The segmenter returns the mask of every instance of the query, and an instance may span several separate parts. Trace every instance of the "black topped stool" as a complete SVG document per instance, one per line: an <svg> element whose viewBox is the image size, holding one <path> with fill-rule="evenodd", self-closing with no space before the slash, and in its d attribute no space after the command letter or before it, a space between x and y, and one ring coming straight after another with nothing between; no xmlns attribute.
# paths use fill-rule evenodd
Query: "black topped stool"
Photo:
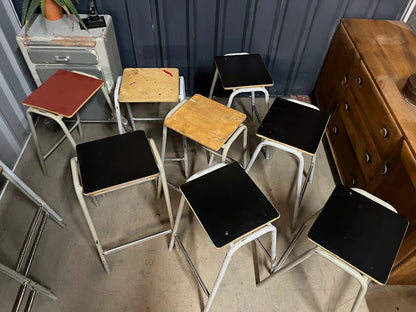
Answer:
<svg viewBox="0 0 416 312"><path fill-rule="evenodd" d="M216 67L209 95L209 98L212 99L215 86L219 74L222 85L225 90L233 90L226 106L231 107L234 97L240 93L251 93L252 117L255 113L260 123L261 119L255 105L255 92L259 92L264 93L266 106L268 110L269 94L265 87L273 86L273 81L260 55L259 54L239 53L231 53L223 56L215 56L214 59Z"/></svg>
<svg viewBox="0 0 416 312"><path fill-rule="evenodd" d="M276 253L276 228L270 223L279 218L279 213L237 162L228 165L218 164L191 176L186 183L180 187L182 194L170 244L171 251L175 241L183 252L194 274L202 289L208 297L204 312L209 310L233 254L242 246L254 240L261 245L257 238L269 232L272 236L271 251L270 255L272 270L275 263ZM195 215L216 248L229 247L228 251L211 292L209 292L177 235L179 225L184 205L186 200Z"/></svg>
<svg viewBox="0 0 416 312"><path fill-rule="evenodd" d="M262 282L275 275L281 275L315 254L321 255L335 264L358 280L361 286L353 305L351 311L357 311L371 281L381 285L386 283L409 223L406 219L399 215L392 206L376 197L360 189L350 189L342 185L338 185L331 195L308 233L308 238L316 246L300 256L295 260L279 269L281 261L275 268L273 273ZM287 256L286 251L282 258Z"/></svg>
<svg viewBox="0 0 416 312"><path fill-rule="evenodd" d="M260 152L263 147L268 146L280 149L288 152L296 156L299 162L298 169L296 194L292 225L293 228L296 223L298 215L298 210L308 183L312 183L314 169L316 161L316 155L319 144L323 136L330 117L328 113L319 111L317 107L313 105L295 100L280 98L276 98L265 117L261 123L256 133L262 140L256 148L246 169L248 173ZM311 155L311 164L302 187L302 181L304 172L304 160L303 153Z"/></svg>
<svg viewBox="0 0 416 312"><path fill-rule="evenodd" d="M159 236L170 234L173 230L169 229L104 251L99 238L86 204L84 196L94 196L144 182L160 179L164 193L171 228L173 225L173 219L169 194L164 169L155 145L152 139L147 139L144 131L135 131L129 133L118 135L81 144L76 145L77 157L71 158L71 165L74 187L102 263L106 272L110 272L108 264L105 258L106 255Z"/></svg>

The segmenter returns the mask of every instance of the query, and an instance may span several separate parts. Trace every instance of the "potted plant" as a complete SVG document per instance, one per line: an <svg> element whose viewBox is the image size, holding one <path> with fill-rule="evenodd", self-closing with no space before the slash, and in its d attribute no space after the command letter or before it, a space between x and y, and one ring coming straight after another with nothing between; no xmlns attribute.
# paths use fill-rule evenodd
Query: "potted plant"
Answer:
<svg viewBox="0 0 416 312"><path fill-rule="evenodd" d="M39 5L41 9L41 13L43 17L52 20L56 20L62 18L62 9L72 18L72 13L84 29L88 30L86 26L83 21L79 15L77 10L74 5L73 0L23 0L22 7L22 13L21 22L25 27L27 32L28 23L31 19ZM57 16L53 14L51 16L48 11L51 10L55 13L58 12ZM77 4L80 0L75 0Z"/></svg>

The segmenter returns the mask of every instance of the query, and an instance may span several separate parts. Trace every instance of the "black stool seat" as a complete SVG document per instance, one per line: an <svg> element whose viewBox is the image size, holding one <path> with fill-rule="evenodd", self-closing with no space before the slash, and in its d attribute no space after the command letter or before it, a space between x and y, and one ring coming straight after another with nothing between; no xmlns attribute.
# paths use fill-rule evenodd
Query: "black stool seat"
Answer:
<svg viewBox="0 0 416 312"><path fill-rule="evenodd" d="M319 216L311 228L308 236L311 241L354 267L378 283L385 284L390 273L394 261L408 226L408 220L366 197L342 185L338 185L328 200Z"/></svg>
<svg viewBox="0 0 416 312"><path fill-rule="evenodd" d="M279 218L279 213L264 195L243 169L238 163L233 163L183 184L180 188L191 208L197 217L202 226L216 247L220 248L234 241Z"/></svg>
<svg viewBox="0 0 416 312"><path fill-rule="evenodd" d="M281 98L276 98L258 129L256 135L262 138L284 144L295 148L309 154L315 154L317 150L329 120L330 114Z"/></svg>
<svg viewBox="0 0 416 312"><path fill-rule="evenodd" d="M127 183L135 183L142 179L159 174L159 170L156 164L147 138L144 131L135 131L129 133L118 135L80 144L76 146L84 194L96 194Z"/></svg>
<svg viewBox="0 0 416 312"><path fill-rule="evenodd" d="M215 56L214 60L220 75L221 82L224 89L229 89L260 86L264 87L269 86L273 86L273 81L259 54L248 54L246 55Z"/></svg>

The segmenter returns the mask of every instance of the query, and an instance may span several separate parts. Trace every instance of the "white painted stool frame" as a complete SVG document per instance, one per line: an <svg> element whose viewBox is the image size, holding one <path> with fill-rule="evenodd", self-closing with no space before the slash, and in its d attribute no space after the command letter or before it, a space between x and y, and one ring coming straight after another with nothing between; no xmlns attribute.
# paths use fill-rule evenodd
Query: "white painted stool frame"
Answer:
<svg viewBox="0 0 416 312"><path fill-rule="evenodd" d="M322 248L316 245L315 247L310 249L291 262L282 267L282 266L294 248L301 235L306 228L309 222L317 217L323 209L321 208L305 221L305 223L301 226L278 262L278 263L273 266L272 274L256 285L262 284L267 281L272 277L276 276L276 277L280 276L294 267L306 260L313 255L318 254L327 259L342 269L356 279L360 283L360 287L350 312L356 312L360 306L363 299L367 291L371 279L354 268L345 262L339 259ZM396 213L398 212L393 206L373 195L359 188L351 188L355 191L375 202Z"/></svg>
<svg viewBox="0 0 416 312"><path fill-rule="evenodd" d="M247 164L248 160L247 131L247 126L241 123L238 127L226 142L222 146L220 149L222 149L222 153L217 152L210 149L200 144L202 147L212 153L209 161L209 165L211 165L213 160L213 155L221 157L221 162L224 163L228 160L231 161L231 159L227 157L228 152L231 146L241 133L243 134L243 167L245 168ZM162 142L161 154L162 162L169 161L183 161L184 165L185 177L188 178L189 174L189 166L187 144L187 140L185 136L182 136L183 142L183 157L175 158L165 158L166 150L167 133L168 129L164 123L163 127ZM166 120L178 110L182 106L187 102L187 100L183 100L170 111L169 111L164 120Z"/></svg>
<svg viewBox="0 0 416 312"><path fill-rule="evenodd" d="M257 146L251 157L250 161L246 168L246 171L249 172L251 168L263 147L267 148L266 149L266 158L268 158L268 146L282 150L287 152L293 155L297 158L298 162L297 182L296 187L296 193L293 216L292 224L292 228L294 229L298 218L300 203L301 204L307 185L313 181L313 177L316 160L316 153L311 156L311 161L308 172L306 173L304 182L302 183L304 172L304 160L303 153L299 150L289 146L276 142L271 141L264 138ZM317 107L311 104L287 98L284 98L295 103L317 110L319 110Z"/></svg>
<svg viewBox="0 0 416 312"><path fill-rule="evenodd" d="M269 108L269 93L265 87L246 87L242 88L238 88L234 89L229 97L227 104L227 107L231 107L233 101L236 96L241 93L251 93L251 99L252 117L254 120L254 115L256 116L259 122L261 122L260 116L255 105L255 92L260 92L264 94L266 106L266 112ZM209 94L209 98L212 99L216 83L218 78L219 72L217 67L216 68L211 86ZM246 52L241 52L239 53L230 53L223 55L225 56L246 55L250 54Z"/></svg>
<svg viewBox="0 0 416 312"><path fill-rule="evenodd" d="M215 282L210 293L206 286L186 250L177 234L184 206L186 201L183 194L181 197L169 247L169 251L172 251L176 242L186 259L192 272L194 275L200 287L208 298L206 305L205 304L204 312L208 312L211 307L220 285L233 255L238 249L247 244L254 241L261 246L263 251L270 257L271 263L271 267L270 272L273 272L276 259L277 229L270 223L259 229L236 241L229 244L229 249L224 259L221 267L219 271ZM224 163L220 163L199 172L191 176L187 181L188 182L220 168L226 165ZM271 251L269 254L265 247L259 242L258 238L269 232L271 235Z"/></svg>
<svg viewBox="0 0 416 312"><path fill-rule="evenodd" d="M119 98L119 94L122 78L120 75L117 79L116 85L114 93L114 101L117 121L119 134L125 133L125 129L128 128L128 121L122 116L120 106ZM164 120L166 117L134 117L132 111L130 103L127 102L126 105L127 111L131 126L134 132L136 130L135 121L157 121ZM185 97L185 84L183 76L179 76L179 101L183 101Z"/></svg>
<svg viewBox="0 0 416 312"><path fill-rule="evenodd" d="M167 209L170 223L170 229L150 235L149 236L134 240L109 249L104 249L101 243L91 217L84 197L83 190L80 179L78 160L77 157L71 158L71 169L75 191L91 234L96 246L97 251L106 273L110 273L110 269L107 261L105 257L107 255L152 239L172 233L173 223L173 217L170 198L164 168L153 139L148 138L148 141L155 159L156 164L159 170L159 174L158 175L145 178L133 183L126 183L120 186L98 193L100 195L116 190L154 180L157 180L159 184L161 184L164 194Z"/></svg>
<svg viewBox="0 0 416 312"><path fill-rule="evenodd" d="M69 130L63 121L63 116L40 109L33 107L28 107L26 111L26 115L36 148L43 174L46 176L47 172L45 164L45 160L52 154L63 141L67 138L75 151L76 143L71 134L71 132L76 128L78 128L79 135L82 136L82 131L80 118L78 113L76 113L76 120ZM39 141L36 130L32 115L34 114L40 115L49 118L53 120L60 126L64 133L64 134L58 141L55 145L53 145L44 155L40 147ZM105 83L104 83L101 89L110 108L114 117L115 113L114 108ZM71 72L87 76L91 78L98 79L96 76L82 72L76 71Z"/></svg>
<svg viewBox="0 0 416 312"><path fill-rule="evenodd" d="M28 312L32 309L35 297L38 293L56 301L56 296L51 290L28 277L29 271L35 255L47 221L51 217L62 229L66 227L62 217L55 211L27 185L11 170L0 160L1 174L10 182L15 186L26 196L36 204L38 208L30 226L18 257L16 268L12 269L1 263L0 264L0 271L21 284L19 291L14 304L13 311L18 311L22 304L26 291L30 290L25 309ZM23 269L22 273L19 272Z"/></svg>

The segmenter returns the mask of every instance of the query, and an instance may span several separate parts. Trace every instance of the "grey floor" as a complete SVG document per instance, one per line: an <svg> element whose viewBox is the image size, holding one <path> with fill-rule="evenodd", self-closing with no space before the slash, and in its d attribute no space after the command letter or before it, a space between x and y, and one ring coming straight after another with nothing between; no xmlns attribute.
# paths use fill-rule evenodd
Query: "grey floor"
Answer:
<svg viewBox="0 0 416 312"><path fill-rule="evenodd" d="M43 177L31 139L16 169L18 175L64 217L67 226L64 230L52 222L48 222L30 273L31 278L51 288L58 297L56 301L37 295L33 311L200 311L206 300L193 277L182 254L176 249L170 253L167 248L169 236L158 238L108 256L111 274L105 273L99 259L75 194L68 160L74 155L68 142L61 145L46 162L49 174ZM213 311L349 311L358 289L358 282L324 259L316 256L281 277L257 288L255 280L267 277L267 260L256 246L250 244L240 249L234 256L212 307ZM103 244L109 248L118 242L125 241L168 226L166 209L163 200L156 200L154 183L146 183L98 197L98 207L87 201ZM289 225L292 219L293 193L296 163L294 158L283 152L271 150L271 157L267 161L262 154L252 168L250 175L283 216L275 224L279 230L278 243L278 257L282 254L291 236ZM30 221L35 211L35 206L14 187L9 185L0 203L0 262L13 267ZM184 243L209 288L212 286L226 250L217 250L208 239L198 223L186 209L180 233ZM416 311L416 286L382 286L371 284L359 311ZM323 145L319 147L314 181L307 189L300 211L300 218L305 219L324 204L335 185ZM19 286L17 282L0 274L0 311L11 311ZM84 137L73 134L78 143L117 134L115 124L83 124ZM207 167L207 153L191 141L192 173ZM57 129L39 121L38 128L42 142L47 145L61 135ZM183 170L178 163L166 163L167 179L176 185L184 182ZM138 128L146 129L149 136L153 137L160 148L162 123L138 123ZM257 124L248 120L250 153L254 150L257 140L255 134ZM180 137L170 134L168 152L173 156L175 149L180 150ZM288 261L312 246L304 236ZM237 142L230 152L233 157L240 161L241 144ZM171 195L175 215L179 198L178 193L172 190ZM235 108L246 111L248 102L238 98ZM260 114L264 117L264 103L259 99ZM268 237L261 240L269 247Z"/></svg>

